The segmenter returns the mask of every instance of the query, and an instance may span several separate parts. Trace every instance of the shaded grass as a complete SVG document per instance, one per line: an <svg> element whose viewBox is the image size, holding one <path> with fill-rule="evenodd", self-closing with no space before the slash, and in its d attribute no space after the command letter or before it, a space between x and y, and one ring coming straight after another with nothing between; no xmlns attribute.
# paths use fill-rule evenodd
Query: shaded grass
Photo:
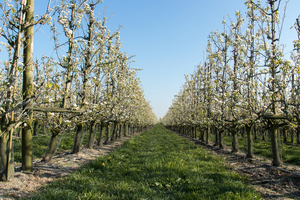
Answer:
<svg viewBox="0 0 300 200"><path fill-rule="evenodd" d="M155 128L125 142L124 145L108 155L101 157L67 177L58 180L43 188L41 193L31 199L257 199L261 196L243 182L247 180L235 172L231 172L225 167L225 163L221 158L209 154L195 145L165 129L162 125L157 125Z"/></svg>
<svg viewBox="0 0 300 200"><path fill-rule="evenodd" d="M284 144L282 138L281 140L281 146L282 156L283 162L296 165L300 165L300 150L299 146L295 146L286 144ZM257 155L269 158L272 158L271 149L271 144L270 140L265 141L261 140L253 140L254 154ZM245 138L241 137L237 140L239 140L239 147L241 151L246 151L247 149L247 137L245 134ZM224 140L224 142L227 146L232 147L232 137L230 136L223 136ZM211 141L215 141L215 136L212 134L210 134L210 139Z"/></svg>

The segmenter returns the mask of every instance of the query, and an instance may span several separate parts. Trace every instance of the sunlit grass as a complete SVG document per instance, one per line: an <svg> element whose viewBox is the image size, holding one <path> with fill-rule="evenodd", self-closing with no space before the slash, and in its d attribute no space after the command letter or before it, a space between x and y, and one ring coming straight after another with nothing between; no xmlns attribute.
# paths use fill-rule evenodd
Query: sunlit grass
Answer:
<svg viewBox="0 0 300 200"><path fill-rule="evenodd" d="M33 199L257 199L260 195L254 192L252 188L244 183L246 178L238 174L227 169L223 160L206 152L201 148L187 141L158 125L153 129L133 138L125 143L115 151L105 156L99 158L85 167L67 177L55 182L44 188L40 195L34 197Z"/></svg>

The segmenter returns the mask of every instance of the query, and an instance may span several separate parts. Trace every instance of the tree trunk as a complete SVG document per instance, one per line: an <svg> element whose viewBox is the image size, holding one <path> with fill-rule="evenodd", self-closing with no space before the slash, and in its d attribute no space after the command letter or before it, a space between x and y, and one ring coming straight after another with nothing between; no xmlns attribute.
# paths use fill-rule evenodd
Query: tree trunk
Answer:
<svg viewBox="0 0 300 200"><path fill-rule="evenodd" d="M48 144L48 149L43 159L44 162L50 162L55 154L60 141L58 137L58 136L61 132L61 129L59 128L55 128L51 129L52 134L49 145Z"/></svg>
<svg viewBox="0 0 300 200"><path fill-rule="evenodd" d="M206 139L205 143L208 144L209 142L210 128L210 127L209 125L206 133Z"/></svg>
<svg viewBox="0 0 300 200"><path fill-rule="evenodd" d="M271 124L270 130L271 138L272 157L272 165L278 167L282 165L282 160L280 155L280 151L278 143L279 140L278 135L278 128L276 124Z"/></svg>
<svg viewBox="0 0 300 200"><path fill-rule="evenodd" d="M10 130L9 134L7 134L9 138L1 137L0 138L0 179L2 181L7 181L13 178L14 176L14 168L13 159L11 159L13 155L12 152L12 139L13 131L15 130Z"/></svg>
<svg viewBox="0 0 300 200"><path fill-rule="evenodd" d="M287 138L287 129L285 128L282 129L283 137L283 141L286 145L288 143Z"/></svg>
<svg viewBox="0 0 300 200"><path fill-rule="evenodd" d="M201 129L200 130L200 138L198 138L202 141L204 141L205 130L203 128Z"/></svg>
<svg viewBox="0 0 300 200"><path fill-rule="evenodd" d="M27 126L22 129L22 168L24 171L28 171L31 172L33 168L32 164L33 160L32 155L33 146L32 139L32 126L31 128L32 123L28 124L27 125Z"/></svg>
<svg viewBox="0 0 300 200"><path fill-rule="evenodd" d="M107 124L106 129L106 139L105 144L110 144L110 131L111 127L110 124Z"/></svg>
<svg viewBox="0 0 300 200"><path fill-rule="evenodd" d="M218 146L219 142L219 134L217 128L214 127L215 141L215 142L214 146Z"/></svg>
<svg viewBox="0 0 300 200"><path fill-rule="evenodd" d="M37 120L35 120L34 123L33 135L36 136L37 135L40 122Z"/></svg>
<svg viewBox="0 0 300 200"><path fill-rule="evenodd" d="M88 131L90 131L89 135L88 148L91 149L93 148L94 139L95 133L95 122L93 122L95 121L91 122L90 126L90 130Z"/></svg>
<svg viewBox="0 0 300 200"><path fill-rule="evenodd" d="M219 131L219 147L220 149L224 149L223 136L223 131Z"/></svg>
<svg viewBox="0 0 300 200"><path fill-rule="evenodd" d="M44 122L42 126L43 130L43 134L46 135L46 123Z"/></svg>
<svg viewBox="0 0 300 200"><path fill-rule="evenodd" d="M75 153L79 153L81 144L82 143L83 131L84 133L83 128L83 124L78 124L77 126L76 137L75 135L74 145L72 153L75 154Z"/></svg>
<svg viewBox="0 0 300 200"><path fill-rule="evenodd" d="M100 132L98 140L98 146L101 147L103 146L103 141L104 127L103 123L101 121Z"/></svg>
<svg viewBox="0 0 300 200"><path fill-rule="evenodd" d="M254 140L257 140L257 131L258 127L255 125L253 126L254 130Z"/></svg>
<svg viewBox="0 0 300 200"><path fill-rule="evenodd" d="M128 125L126 124L124 124L124 136L128 136Z"/></svg>
<svg viewBox="0 0 300 200"><path fill-rule="evenodd" d="M127 133L128 137L130 134L131 129L130 131L131 128L130 125L131 124L127 125L127 131L128 135Z"/></svg>
<svg viewBox="0 0 300 200"><path fill-rule="evenodd" d="M235 153L239 151L239 146L237 132L235 128L232 132L232 152Z"/></svg>
<svg viewBox="0 0 300 200"><path fill-rule="evenodd" d="M5 92L6 94L4 103L4 107L5 111L7 111L14 107L14 100L15 98L14 91L16 87L16 70L18 65L20 54L22 35L23 37L23 30L22 28L24 23L25 13L24 11L25 1L21 1L20 4L21 4L19 12L20 14L18 19L19 21L19 25L18 29L15 29L16 33L17 33L16 37L12 38L14 45L10 44L11 50L9 50L9 60L11 60L11 56L13 51L13 56L12 61L7 66L7 75L8 85L10 85ZM7 129L10 123L14 121L14 111L10 112L10 113L0 117L0 170L1 173L0 176L0 180L6 181L13 177L14 174L13 159L11 159L12 155L12 137L14 130L13 128L9 130Z"/></svg>
<svg viewBox="0 0 300 200"><path fill-rule="evenodd" d="M252 126L247 126L246 124L245 130L246 128L247 140L247 152L246 157L249 158L254 158L253 140L252 136L251 127Z"/></svg>
<svg viewBox="0 0 300 200"><path fill-rule="evenodd" d="M116 139L120 138L120 134L119 136L120 130L120 125L118 123L116 126L116 133L115 133L116 135Z"/></svg>
<svg viewBox="0 0 300 200"><path fill-rule="evenodd" d="M12 178L13 178L14 174L14 168L12 156L12 140L14 129L8 130L7 127L9 121L7 115L1 118L0 117L1 121L0 128L1 128L0 133L0 180L3 181L7 181ZM12 122L14 119L14 115L12 112L10 119ZM1 131L5 130L4 131L4 132Z"/></svg>
<svg viewBox="0 0 300 200"><path fill-rule="evenodd" d="M23 100L27 100L33 93L33 46L34 26L30 26L25 29L24 38L25 38L24 45L24 50L23 57L24 61L23 82ZM28 104L24 105L23 109L25 109L29 118L26 123L27 125L22 130L22 169L26 171L32 171L32 147L33 149L32 140L32 113L29 109L31 105L31 100ZM34 0L27 0L26 6L28 9L26 13L25 22L31 25L34 20Z"/></svg>
<svg viewBox="0 0 300 200"><path fill-rule="evenodd" d="M18 137L21 138L22 132L22 128L19 128L18 133Z"/></svg>
<svg viewBox="0 0 300 200"><path fill-rule="evenodd" d="M120 140L122 137L123 129L123 125L121 123L119 126L119 136Z"/></svg>
<svg viewBox="0 0 300 200"><path fill-rule="evenodd" d="M7 158L6 160L7 156L7 145L8 139L4 137L4 134L1 138L0 136L0 174L1 172L0 176L0 180L2 181L6 181L7 179L6 174Z"/></svg>
<svg viewBox="0 0 300 200"><path fill-rule="evenodd" d="M266 141L266 136L265 136L268 131L269 130L262 130L262 140L265 141Z"/></svg>
<svg viewBox="0 0 300 200"><path fill-rule="evenodd" d="M111 140L113 143L116 139L116 132L117 126L117 122L115 122L111 125L113 125L113 129L112 133Z"/></svg>

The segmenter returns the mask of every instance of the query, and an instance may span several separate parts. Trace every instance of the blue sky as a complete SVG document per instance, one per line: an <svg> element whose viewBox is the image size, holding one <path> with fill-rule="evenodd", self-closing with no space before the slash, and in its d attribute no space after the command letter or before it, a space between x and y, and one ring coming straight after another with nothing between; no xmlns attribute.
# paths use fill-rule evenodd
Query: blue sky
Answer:
<svg viewBox="0 0 300 200"><path fill-rule="evenodd" d="M217 30L222 31L222 22L223 16L229 15L234 19L235 10L240 10L244 17L245 9L244 0L147 0L106 0L96 8L100 14L99 18L101 18L105 6L107 7L106 12L107 17L113 14L108 21L107 25L112 32L120 25L124 26L121 30L122 51L126 52L130 55L135 55L136 62L131 64L131 67L144 69L138 73L141 80L146 98L150 102L154 112L158 118L162 118L165 114L171 104L173 98L179 91L184 82L184 74L191 74L195 70L195 66L201 62L203 63L204 52L207 44L207 38L210 32ZM287 15L284 26L282 38L282 43L287 44L286 51L292 50L292 41L297 37L294 29L290 30L300 12L300 0L290 0L287 9ZM38 34L35 36L34 53L35 58L45 54L49 56L53 53L53 47L48 37L52 35L46 27L42 27ZM36 5L37 13L45 9L45 1L37 0ZM285 1L282 1L282 9Z"/></svg>
<svg viewBox="0 0 300 200"><path fill-rule="evenodd" d="M115 27L122 24L121 35L121 39L123 42L123 50L131 54L136 55L136 63L132 64L132 67L143 68L143 71L139 72L146 98L151 102L154 112L158 118L163 117L170 106L173 98L179 91L185 81L184 74L192 74L196 65L203 61L204 52L207 44L207 38L210 32L216 30L223 31L222 19L225 15L226 19L228 14L234 19L235 10L240 10L244 17L246 9L243 0L150 0L105 0L103 4L107 6L107 17L111 12L113 15L108 22L108 26ZM296 37L296 33L294 29L290 30L297 16L300 15L300 0L290 0L287 9L287 17L285 20L284 30L291 31L291 37L286 31L282 37L287 37L290 44ZM291 43L287 49L292 49ZM284 7L284 0L281 7Z"/></svg>

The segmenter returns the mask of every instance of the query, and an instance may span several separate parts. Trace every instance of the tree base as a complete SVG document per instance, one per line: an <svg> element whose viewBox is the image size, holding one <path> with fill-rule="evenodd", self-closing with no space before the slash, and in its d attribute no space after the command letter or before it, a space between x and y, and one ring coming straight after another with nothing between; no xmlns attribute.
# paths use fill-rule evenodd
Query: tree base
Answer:
<svg viewBox="0 0 300 200"><path fill-rule="evenodd" d="M1 173L0 176L0 181L7 181L13 178L14 176L14 166L11 164L9 167L8 173L6 173L6 170Z"/></svg>

